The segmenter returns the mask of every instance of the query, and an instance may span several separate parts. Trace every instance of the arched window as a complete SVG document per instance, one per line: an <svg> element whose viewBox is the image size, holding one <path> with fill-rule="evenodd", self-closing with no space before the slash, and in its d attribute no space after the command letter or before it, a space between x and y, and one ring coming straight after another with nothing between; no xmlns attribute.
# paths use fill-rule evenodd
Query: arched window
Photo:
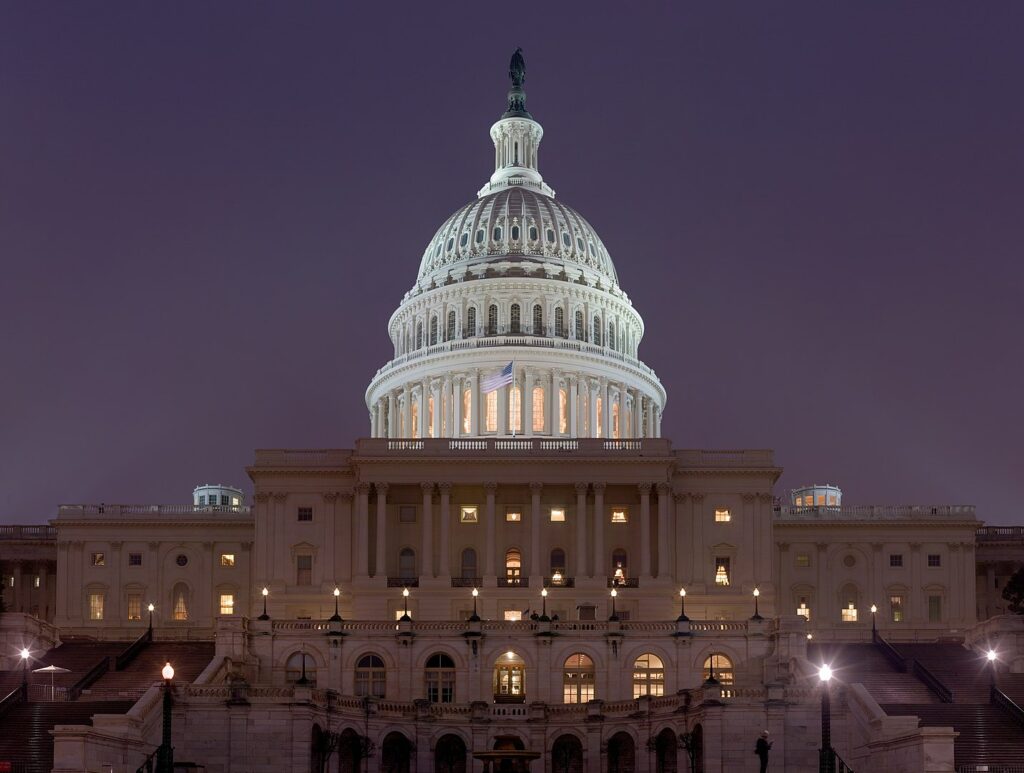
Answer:
<svg viewBox="0 0 1024 773"><path fill-rule="evenodd" d="M539 239L539 234L538 230L536 226L530 226L529 231L529 239L531 242L535 242Z"/></svg>
<svg viewBox="0 0 1024 773"><path fill-rule="evenodd" d="M462 580L479 581L479 576L477 573L477 555L475 549L471 548L465 548L461 554L461 576Z"/></svg>
<svg viewBox="0 0 1024 773"><path fill-rule="evenodd" d="M596 399L596 426L593 433L595 437L602 437L604 425L603 419L604 401L602 397L598 396Z"/></svg>
<svg viewBox="0 0 1024 773"><path fill-rule="evenodd" d="M456 333L456 315L454 310L449 310L447 318L446 335L445 340L454 340Z"/></svg>
<svg viewBox="0 0 1024 773"><path fill-rule="evenodd" d="M312 656L303 652L298 652L291 655L286 662L285 675L287 683L300 683L315 686L316 682L316 669L315 662ZM302 682L303 676L304 674L306 682Z"/></svg>
<svg viewBox="0 0 1024 773"><path fill-rule="evenodd" d="M543 432L545 428L545 402L544 387L537 386L532 389L532 430L535 432Z"/></svg>
<svg viewBox="0 0 1024 773"><path fill-rule="evenodd" d="M467 319L464 333L464 337L472 337L476 336L476 308L471 306L467 311Z"/></svg>
<svg viewBox="0 0 1024 773"><path fill-rule="evenodd" d="M374 654L363 655L357 662L355 673L355 694L360 697L369 696L381 698L385 698L385 690L386 674L384 662L380 657Z"/></svg>
<svg viewBox="0 0 1024 773"><path fill-rule="evenodd" d="M411 405L411 432L407 433L414 438L419 438L419 406L418 401L414 401Z"/></svg>
<svg viewBox="0 0 1024 773"><path fill-rule="evenodd" d="M556 307L554 314L555 314L555 336L560 337L566 337L564 311L561 307Z"/></svg>
<svg viewBox="0 0 1024 773"><path fill-rule="evenodd" d="M538 304L533 306L533 333L536 335L541 335L544 333L543 326L543 311L541 306Z"/></svg>
<svg viewBox="0 0 1024 773"><path fill-rule="evenodd" d="M611 563L613 572L612 576L613 582L618 583L623 582L629 577L628 572L628 559L627 552L623 549L619 548L612 551Z"/></svg>
<svg viewBox="0 0 1024 773"><path fill-rule="evenodd" d="M416 327L416 334L415 345L416 349L422 348L423 340L423 331L421 322L417 322Z"/></svg>
<svg viewBox="0 0 1024 773"><path fill-rule="evenodd" d="M510 586L517 586L520 584L522 560L520 551L516 548L511 548L506 551L505 558L506 584Z"/></svg>
<svg viewBox="0 0 1024 773"><path fill-rule="evenodd" d="M525 664L522 658L513 652L509 651L499 657L495 663L493 675L493 694L495 703L525 703Z"/></svg>
<svg viewBox="0 0 1024 773"><path fill-rule="evenodd" d="M585 769L582 744L576 736L567 733L558 737L552 747L551 753L552 773L583 773Z"/></svg>
<svg viewBox="0 0 1024 773"><path fill-rule="evenodd" d="M568 394L566 388L560 388L558 392L559 396L559 433L566 434L569 430L568 423Z"/></svg>
<svg viewBox="0 0 1024 773"><path fill-rule="evenodd" d="M511 241L518 242L520 238L520 227L517 225L513 225L510 230Z"/></svg>
<svg viewBox="0 0 1024 773"><path fill-rule="evenodd" d="M664 694L665 678L664 666L662 660L654 654L646 653L636 658L633 667L633 697L637 698L643 695L661 696Z"/></svg>
<svg viewBox="0 0 1024 773"><path fill-rule="evenodd" d="M594 664L591 658L581 653L572 654L565 662L563 672L563 702L567 704L584 703L595 698L595 671Z"/></svg>
<svg viewBox="0 0 1024 773"><path fill-rule="evenodd" d="M436 316L432 316L430 320L429 335L429 345L435 345L438 341L437 337L438 335L438 321Z"/></svg>
<svg viewBox="0 0 1024 773"><path fill-rule="evenodd" d="M564 550L560 548L553 548L550 553L550 561L551 583L554 586L566 585L566 555Z"/></svg>
<svg viewBox="0 0 1024 773"><path fill-rule="evenodd" d="M187 585L183 583L178 583L173 587L172 594L172 618L176 621L185 621L189 620L189 590Z"/></svg>
<svg viewBox="0 0 1024 773"><path fill-rule="evenodd" d="M576 340L585 340L585 329L583 313L580 309L575 312L575 336Z"/></svg>
<svg viewBox="0 0 1024 773"><path fill-rule="evenodd" d="M468 434L471 430L471 413L472 403L471 390L466 389L463 391L462 402L462 413L463 433Z"/></svg>
<svg viewBox="0 0 1024 773"><path fill-rule="evenodd" d="M502 239L502 230L501 226L494 226L492 236L494 242L500 242Z"/></svg>
<svg viewBox="0 0 1024 773"><path fill-rule="evenodd" d="M723 685L732 685L734 681L733 665L730 659L723 654L717 653L713 653L706 658L703 665L704 676L705 680L709 679L712 675Z"/></svg>
<svg viewBox="0 0 1024 773"><path fill-rule="evenodd" d="M614 322L609 321L608 326L608 340L607 344L609 348L614 349L616 348L616 339Z"/></svg>
<svg viewBox="0 0 1024 773"><path fill-rule="evenodd" d="M490 432L497 432L497 391L492 391L485 394L485 431Z"/></svg>
<svg viewBox="0 0 1024 773"><path fill-rule="evenodd" d="M488 307L487 335L497 335L498 327L498 309L497 305L493 304Z"/></svg>
<svg viewBox="0 0 1024 773"><path fill-rule="evenodd" d="M518 386L513 386L509 388L508 423L510 430L517 433L522 431L522 389Z"/></svg>
<svg viewBox="0 0 1024 773"><path fill-rule="evenodd" d="M517 334L521 332L521 323L520 308L519 304L512 304L510 308L510 333Z"/></svg>
<svg viewBox="0 0 1024 773"><path fill-rule="evenodd" d="M415 553L413 549L407 547L402 549L399 554L399 576L404 580L413 579L417 577L416 566Z"/></svg>
<svg viewBox="0 0 1024 773"><path fill-rule="evenodd" d="M593 343L598 346L602 345L601 344L601 326L599 317L595 316L593 320Z"/></svg>
<svg viewBox="0 0 1024 773"><path fill-rule="evenodd" d="M612 437L618 439L622 436L620 432L620 414L618 402L612 402L612 414L611 418L612 422Z"/></svg>
<svg viewBox="0 0 1024 773"><path fill-rule="evenodd" d="M455 665L451 658L443 653L436 653L427 660L425 671L426 683L426 696L428 701L432 703L452 703L454 699L455 673Z"/></svg>

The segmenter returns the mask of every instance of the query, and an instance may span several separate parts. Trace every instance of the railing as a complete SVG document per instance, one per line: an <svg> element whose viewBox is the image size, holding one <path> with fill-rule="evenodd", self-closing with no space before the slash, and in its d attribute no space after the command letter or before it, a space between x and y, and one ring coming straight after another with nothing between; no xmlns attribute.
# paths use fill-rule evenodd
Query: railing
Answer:
<svg viewBox="0 0 1024 773"><path fill-rule="evenodd" d="M765 449L712 450L700 449L684 449L676 452L680 464L687 467L705 467L718 468L727 467L731 468L756 466L765 467L774 467L773 451Z"/></svg>
<svg viewBox="0 0 1024 773"><path fill-rule="evenodd" d="M497 577L497 587L502 588L524 587L524 588L529 586L529 577Z"/></svg>
<svg viewBox="0 0 1024 773"><path fill-rule="evenodd" d="M419 577L401 577L387 576L387 587L392 588L407 588L419 588Z"/></svg>
<svg viewBox="0 0 1024 773"><path fill-rule="evenodd" d="M148 755L144 762L139 767L135 773L153 773L156 771L157 761L156 759L159 752L159 747Z"/></svg>
<svg viewBox="0 0 1024 773"><path fill-rule="evenodd" d="M976 530L976 541L1000 541L1008 538L1015 539L1024 539L1024 527L1020 526L1013 526L1009 527L981 527Z"/></svg>
<svg viewBox="0 0 1024 773"><path fill-rule="evenodd" d="M533 454L542 455L574 453L583 456L616 456L669 457L673 454L669 441L661 438L623 440L595 438L577 438L569 439L533 437L501 438L489 437L485 438L361 438L356 441L356 453L360 456L379 456L412 453L428 456L447 456L462 454L469 456L492 455L514 455ZM313 451L282 450L278 451L257 451L257 466L278 465L316 467L331 466L331 459ZM334 464L341 464L341 460L334 460Z"/></svg>
<svg viewBox="0 0 1024 773"><path fill-rule="evenodd" d="M835 773L854 773L853 769L845 763L834 749L832 751L834 759L832 768Z"/></svg>
<svg viewBox="0 0 1024 773"><path fill-rule="evenodd" d="M84 518L122 518L126 516L136 516L136 520L154 517L181 516L213 518L232 521L247 520L251 513L250 507L176 505L100 504L65 504L58 507L58 517L63 519Z"/></svg>
<svg viewBox="0 0 1024 773"><path fill-rule="evenodd" d="M892 645L880 635L877 631L872 631L872 641L878 647L882 653L890 662L896 670L902 673L906 673L907 669L906 661Z"/></svg>
<svg viewBox="0 0 1024 773"><path fill-rule="evenodd" d="M958 765L954 768L956 773L1024 773L1024 765L1001 765L989 763L976 762Z"/></svg>
<svg viewBox="0 0 1024 773"><path fill-rule="evenodd" d="M7 694L4 698L0 699L0 718L14 706L27 699L23 687L20 686Z"/></svg>
<svg viewBox="0 0 1024 773"><path fill-rule="evenodd" d="M953 692L945 685L926 667L916 660L912 660L912 674L925 684L939 699L942 703L953 703Z"/></svg>
<svg viewBox="0 0 1024 773"><path fill-rule="evenodd" d="M1024 710L1008 696L997 688L994 684L990 686L990 702L998 707L1008 714L1018 724L1024 728Z"/></svg>
<svg viewBox="0 0 1024 773"><path fill-rule="evenodd" d="M146 628L148 629L122 652L117 655L115 659L115 671L123 670L152 640L153 633L151 628Z"/></svg>
<svg viewBox="0 0 1024 773"><path fill-rule="evenodd" d="M456 588L464 588L468 587L473 588L477 588L482 587L482 577L451 577L451 587Z"/></svg>
<svg viewBox="0 0 1024 773"><path fill-rule="evenodd" d="M639 577L621 578L609 577L607 580L607 588L639 588Z"/></svg>
<svg viewBox="0 0 1024 773"><path fill-rule="evenodd" d="M57 531L56 527L45 525L0 525L0 540L55 540L57 535Z"/></svg>
<svg viewBox="0 0 1024 773"><path fill-rule="evenodd" d="M109 671L109 658L104 657L69 689L68 694L68 700L73 701L78 699L83 691Z"/></svg>
<svg viewBox="0 0 1024 773"><path fill-rule="evenodd" d="M550 577L543 577L543 587L548 588L575 588L575 578L562 576L557 581Z"/></svg>
<svg viewBox="0 0 1024 773"><path fill-rule="evenodd" d="M832 506L810 507L778 506L774 508L775 517L784 520L899 520L939 518L955 518L973 520L975 516L975 507L971 505L938 505L877 506L868 505L864 506Z"/></svg>

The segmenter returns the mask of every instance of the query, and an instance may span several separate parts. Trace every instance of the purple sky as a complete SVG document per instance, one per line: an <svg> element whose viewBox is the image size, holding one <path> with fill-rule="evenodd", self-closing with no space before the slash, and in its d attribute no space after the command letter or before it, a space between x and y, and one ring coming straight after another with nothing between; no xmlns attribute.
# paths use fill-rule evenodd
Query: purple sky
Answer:
<svg viewBox="0 0 1024 773"><path fill-rule="evenodd" d="M663 430L678 447L772 447L785 471L777 493L809 481L840 483L849 503L974 503L988 523L1024 523L1024 346L1024 216L1024 7L1019 3L838 4L650 3L642 14L621 3L539 4L512 15L505 7L471 3L8 3L0 19L0 522L41 522L62 502L186 502L198 482L243 483L255 447L346 447L369 430L363 390L390 352L385 323L414 278L423 249L444 218L473 197L493 169L488 128L504 109L508 58L517 44L525 49L529 110L546 127L539 165L549 184L597 228L647 329L640 356L657 371L670 395Z"/></svg>

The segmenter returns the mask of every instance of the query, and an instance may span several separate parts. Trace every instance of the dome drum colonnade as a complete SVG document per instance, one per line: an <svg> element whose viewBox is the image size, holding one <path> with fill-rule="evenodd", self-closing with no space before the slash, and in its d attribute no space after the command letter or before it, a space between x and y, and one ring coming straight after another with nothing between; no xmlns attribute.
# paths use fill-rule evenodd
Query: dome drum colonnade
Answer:
<svg viewBox="0 0 1024 773"><path fill-rule="evenodd" d="M460 209L441 226L423 253L416 286L407 293L388 324L395 357L377 372L366 393L372 437L399 438L509 436L640 438L660 437L666 393L654 372L637 358L644 323L618 284L617 274L603 242L584 217L556 199L538 171L538 147L544 131L526 110L520 81L509 93L508 111L490 128L495 147L495 171L474 201ZM513 363L513 383L485 390L483 381Z"/></svg>

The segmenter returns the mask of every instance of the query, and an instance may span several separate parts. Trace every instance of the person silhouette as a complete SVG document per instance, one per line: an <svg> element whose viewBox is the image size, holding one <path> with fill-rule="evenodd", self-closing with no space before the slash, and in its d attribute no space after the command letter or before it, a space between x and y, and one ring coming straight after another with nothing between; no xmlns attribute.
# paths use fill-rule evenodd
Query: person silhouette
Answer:
<svg viewBox="0 0 1024 773"><path fill-rule="evenodd" d="M768 764L769 752L772 747L772 743L768 742L769 732L765 729L757 740L754 753L760 758L760 773L766 773Z"/></svg>

